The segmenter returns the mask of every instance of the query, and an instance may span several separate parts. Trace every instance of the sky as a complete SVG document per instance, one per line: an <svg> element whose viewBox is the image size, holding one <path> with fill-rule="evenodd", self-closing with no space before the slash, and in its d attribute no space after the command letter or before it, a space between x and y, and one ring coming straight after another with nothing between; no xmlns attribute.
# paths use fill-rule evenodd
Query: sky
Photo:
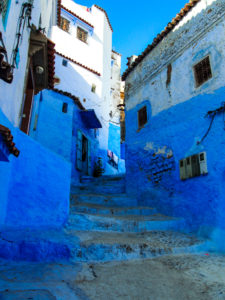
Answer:
<svg viewBox="0 0 225 300"><path fill-rule="evenodd" d="M75 0L76 3L90 7L94 4L97 4L106 10L113 28L113 50L114 50L122 54L122 74L126 68L127 58L133 54L138 55L142 52L165 27L176 15L180 10L189 0L175 0L171 1L165 0L141 0L137 1L127 0L94 0Z"/></svg>

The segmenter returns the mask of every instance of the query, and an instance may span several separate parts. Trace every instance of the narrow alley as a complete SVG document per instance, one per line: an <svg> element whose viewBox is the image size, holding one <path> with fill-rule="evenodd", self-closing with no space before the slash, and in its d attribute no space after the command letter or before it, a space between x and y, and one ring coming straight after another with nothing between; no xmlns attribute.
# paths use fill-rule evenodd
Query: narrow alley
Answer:
<svg viewBox="0 0 225 300"><path fill-rule="evenodd" d="M24 0L20 1L0 0L0 300L225 300L225 195L224 191L225 165L224 149L225 123L225 0L193 0L162 4L147 1L134 5L129 2L99 0L100 6L88 0ZM169 17L169 23L163 23Z"/></svg>

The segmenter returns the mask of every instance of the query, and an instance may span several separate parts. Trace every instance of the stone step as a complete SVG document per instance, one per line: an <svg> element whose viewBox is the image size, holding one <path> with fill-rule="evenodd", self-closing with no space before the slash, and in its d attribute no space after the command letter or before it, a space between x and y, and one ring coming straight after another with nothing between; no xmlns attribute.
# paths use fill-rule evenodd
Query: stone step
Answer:
<svg viewBox="0 0 225 300"><path fill-rule="evenodd" d="M71 190L71 194L78 194L90 192L98 194L114 194L125 193L125 186L123 185L117 185L109 184L105 185L91 184L84 184L78 187L72 187Z"/></svg>
<svg viewBox="0 0 225 300"><path fill-rule="evenodd" d="M155 208L147 207L116 207L99 205L94 203L78 203L76 204L71 206L70 211L71 214L80 213L78 212L88 214L88 213L93 214L98 214L115 216L132 215L140 215L147 216L152 215L157 213L156 209Z"/></svg>
<svg viewBox="0 0 225 300"><path fill-rule="evenodd" d="M129 197L124 193L115 194L111 195L107 194L98 194L92 193L85 191L84 193L76 194L71 194L71 204L74 205L78 203L89 203L107 206L127 207L127 206L131 207L132 206L137 206L137 199L135 198Z"/></svg>
<svg viewBox="0 0 225 300"><path fill-rule="evenodd" d="M185 220L181 219L169 217L163 215L157 214L149 216L128 215L124 216L113 216L90 214L78 213L70 216L68 221L67 228L79 231L103 231L126 232L146 232L154 230L172 230L185 231Z"/></svg>
<svg viewBox="0 0 225 300"><path fill-rule="evenodd" d="M117 182L125 183L125 176L116 175L118 176L112 175L106 175L99 177L83 176L81 178L81 183L90 182L96 182L100 184L105 182L107 183L114 182L119 183Z"/></svg>
<svg viewBox="0 0 225 300"><path fill-rule="evenodd" d="M73 249L72 254L74 261L90 262L120 260L142 259L171 254L180 254L195 253L207 250L207 243L203 240L177 232L169 231L152 231L147 233L119 233L109 232L105 233L95 232L75 232L80 241L80 246ZM73 235L72 230L67 234Z"/></svg>
<svg viewBox="0 0 225 300"><path fill-rule="evenodd" d="M0 258L8 260L38 262L56 262L74 261L78 262L93 261L102 261L137 259L149 258L161 255L184 253L194 253L204 251L210 252L210 244L203 240L177 232L169 231L156 231L136 233L100 232L79 231L69 228L62 230L29 230L21 229L17 231L13 230L1 231L0 240Z"/></svg>

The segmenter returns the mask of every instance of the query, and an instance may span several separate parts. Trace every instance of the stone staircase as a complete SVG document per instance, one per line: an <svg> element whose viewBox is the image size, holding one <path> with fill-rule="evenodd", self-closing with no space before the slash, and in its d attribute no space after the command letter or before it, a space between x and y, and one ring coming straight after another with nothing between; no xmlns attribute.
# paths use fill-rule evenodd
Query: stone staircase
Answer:
<svg viewBox="0 0 225 300"><path fill-rule="evenodd" d="M82 178L82 183L80 187L73 187L71 191L71 203L69 220L65 230L67 235L71 237L75 237L79 240L79 244L72 248L72 256L73 260L86 262L120 260L147 258L174 253L195 253L200 252L206 249L206 242L193 236L182 233L186 230L186 225L183 219L166 216L158 213L156 209L151 207L139 207L135 198L129 197L125 194L125 182L123 177L104 176L98 179L86 178Z"/></svg>
<svg viewBox="0 0 225 300"><path fill-rule="evenodd" d="M58 230L52 229L17 229L1 228L0 233L0 258L13 260L42 261L100 262L118 260L142 259L154 257L162 255L176 254L197 253L204 251L208 251L208 246L207 242L196 237L185 234L186 229L186 225L184 220L180 218L174 218L160 214L155 208L149 207L139 207L135 198L129 197L125 194L125 183L123 177L104 176L97 179L84 177L80 186L71 188L71 201L70 214L68 222L64 228Z"/></svg>

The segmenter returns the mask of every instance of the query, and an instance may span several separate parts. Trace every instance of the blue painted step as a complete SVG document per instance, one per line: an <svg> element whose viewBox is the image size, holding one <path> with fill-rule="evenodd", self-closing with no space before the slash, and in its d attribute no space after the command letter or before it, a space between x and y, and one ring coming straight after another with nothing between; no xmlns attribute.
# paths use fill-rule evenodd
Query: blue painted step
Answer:
<svg viewBox="0 0 225 300"><path fill-rule="evenodd" d="M78 186L71 186L71 194L79 194L83 192L90 192L100 194L113 194L124 193L125 191L125 178L120 176L104 176L97 178L87 176L81 178L81 184Z"/></svg>
<svg viewBox="0 0 225 300"><path fill-rule="evenodd" d="M129 197L125 194L96 194L85 191L85 193L76 194L72 194L71 197L71 204L74 205L77 203L90 203L100 205L109 206L113 206L124 207L137 206L137 199L130 197Z"/></svg>
<svg viewBox="0 0 225 300"><path fill-rule="evenodd" d="M115 216L99 215L78 213L74 215L70 215L67 227L69 229L88 231L92 230L95 231L104 231L127 232L145 232L155 230L177 230L181 231L185 230L185 222L183 219L171 218L163 215L141 216L128 215L126 216Z"/></svg>
<svg viewBox="0 0 225 300"><path fill-rule="evenodd" d="M91 262L121 260L142 259L171 254L179 254L198 253L207 250L207 243L203 240L190 236L184 234L171 231L153 231L151 232L138 234L126 233L119 233L109 232L105 233L101 232L78 232L75 234L79 237L80 243L79 248L75 248L72 252L73 259L76 261Z"/></svg>
<svg viewBox="0 0 225 300"><path fill-rule="evenodd" d="M72 205L70 210L71 214L81 213L92 214L98 214L115 216L132 215L147 216L152 215L157 213L157 212L155 208L145 207L118 207L106 206L90 203L85 203L81 202L74 205Z"/></svg>
<svg viewBox="0 0 225 300"><path fill-rule="evenodd" d="M82 176L80 181L82 182L80 183L84 183L97 182L98 184L105 183L114 182L122 184L125 184L125 176L117 175L106 175L99 177L95 178L97 177L86 176Z"/></svg>

